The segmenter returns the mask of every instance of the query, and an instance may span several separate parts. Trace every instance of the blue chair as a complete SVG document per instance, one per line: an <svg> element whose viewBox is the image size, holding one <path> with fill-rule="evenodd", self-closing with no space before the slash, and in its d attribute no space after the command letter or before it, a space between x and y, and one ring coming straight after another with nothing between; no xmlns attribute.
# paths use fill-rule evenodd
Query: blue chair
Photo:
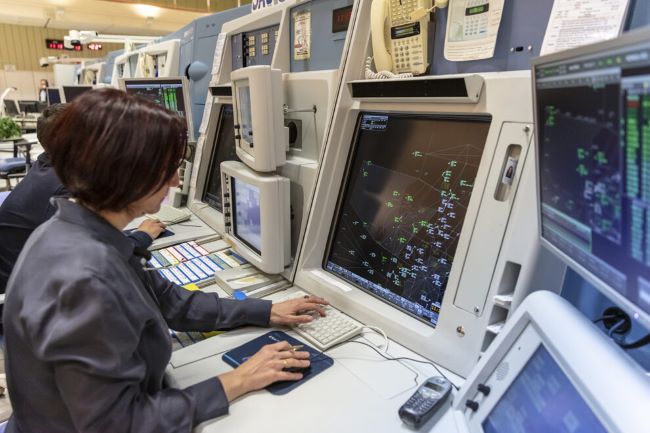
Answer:
<svg viewBox="0 0 650 433"><path fill-rule="evenodd" d="M10 191L2 191L4 192L0 192L0 206L1 206L3 202L4 202L8 195L9 195Z"/></svg>
<svg viewBox="0 0 650 433"><path fill-rule="evenodd" d="M26 158L20 157L12 157L4 160L0 160L0 178L5 179L8 191L12 189L11 180L13 178L18 178L23 177L27 174L28 166Z"/></svg>
<svg viewBox="0 0 650 433"><path fill-rule="evenodd" d="M0 433L4 433L5 430L7 426L8 421L5 421L0 424Z"/></svg>

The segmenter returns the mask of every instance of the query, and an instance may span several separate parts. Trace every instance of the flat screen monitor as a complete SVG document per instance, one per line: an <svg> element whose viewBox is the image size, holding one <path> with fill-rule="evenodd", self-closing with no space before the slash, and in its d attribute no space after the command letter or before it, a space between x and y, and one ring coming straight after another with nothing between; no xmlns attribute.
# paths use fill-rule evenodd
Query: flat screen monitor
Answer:
<svg viewBox="0 0 650 433"><path fill-rule="evenodd" d="M65 98L65 102L68 103L72 102L76 98L87 91L92 90L92 86L76 85L78 86L62 86L63 93Z"/></svg>
<svg viewBox="0 0 650 433"><path fill-rule="evenodd" d="M20 110L15 100L4 99L4 103L5 113L8 116L17 116L20 114Z"/></svg>
<svg viewBox="0 0 650 433"><path fill-rule="evenodd" d="M540 345L482 423L484 433L544 433L548 432L567 433L607 433L606 429L544 346Z"/></svg>
<svg viewBox="0 0 650 433"><path fill-rule="evenodd" d="M363 112L358 117L352 150L324 264L326 270L434 327L437 323L454 257L491 121L489 116L463 116L392 114Z"/></svg>
<svg viewBox="0 0 650 433"><path fill-rule="evenodd" d="M232 104L223 104L221 107L217 129L214 135L214 141L203 194L202 201L214 209L220 212L222 211L222 199L221 176L220 166L223 161L238 161L235 146L233 114L233 109Z"/></svg>
<svg viewBox="0 0 650 433"><path fill-rule="evenodd" d="M19 100L18 103L20 111L24 113L37 113L39 112L39 108L38 101L32 100Z"/></svg>
<svg viewBox="0 0 650 433"><path fill-rule="evenodd" d="M188 133L192 134L191 110L189 102L189 89L187 81L184 77L173 77L169 78L133 78L121 79L120 84L121 88L129 94L143 97L162 107L177 113L177 114L187 120Z"/></svg>
<svg viewBox="0 0 650 433"><path fill-rule="evenodd" d="M288 130L284 125L282 83L282 72L278 69L273 69L269 66L252 66L231 72L233 103L233 107L236 133L235 138L237 154L241 161L256 171L269 172L284 164L286 160L286 152L288 148Z"/></svg>
<svg viewBox="0 0 650 433"><path fill-rule="evenodd" d="M233 223L234 235L241 240L258 254L261 254L261 225L260 192L259 187L245 182L237 178L232 177L231 194L233 194L233 204L232 208L233 214Z"/></svg>
<svg viewBox="0 0 650 433"><path fill-rule="evenodd" d="M52 105L62 103L61 99L60 90L57 88L48 88L47 91L47 99L48 105Z"/></svg>
<svg viewBox="0 0 650 433"><path fill-rule="evenodd" d="M540 228L542 242L581 275L641 321L650 327L650 128L650 37L647 31L644 39L633 34L611 41L538 59L534 65L534 82L537 131Z"/></svg>
<svg viewBox="0 0 650 433"><path fill-rule="evenodd" d="M223 193L224 239L231 243L239 254L263 272L274 274L281 273L290 262L290 179L274 174L258 173L253 171L241 162L235 161L226 161L221 164L221 173Z"/></svg>

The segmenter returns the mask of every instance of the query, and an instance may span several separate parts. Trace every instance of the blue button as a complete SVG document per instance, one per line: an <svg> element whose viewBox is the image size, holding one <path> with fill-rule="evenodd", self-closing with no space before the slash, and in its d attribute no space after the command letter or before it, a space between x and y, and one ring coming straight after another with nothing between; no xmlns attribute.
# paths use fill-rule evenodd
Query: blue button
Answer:
<svg viewBox="0 0 650 433"><path fill-rule="evenodd" d="M246 293L238 290L237 290L233 292L233 298L237 300L243 300L247 298L247 297Z"/></svg>

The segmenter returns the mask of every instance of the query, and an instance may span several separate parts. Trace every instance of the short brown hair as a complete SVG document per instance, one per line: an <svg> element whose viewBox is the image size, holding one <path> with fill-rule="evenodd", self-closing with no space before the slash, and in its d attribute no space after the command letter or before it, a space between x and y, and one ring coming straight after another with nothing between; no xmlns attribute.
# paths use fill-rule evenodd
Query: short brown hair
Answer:
<svg viewBox="0 0 650 433"><path fill-rule="evenodd" d="M64 111L67 106L64 102L60 104L54 104L46 108L37 119L37 137L42 147L47 151L48 151L46 130L49 124L53 123L54 120Z"/></svg>
<svg viewBox="0 0 650 433"><path fill-rule="evenodd" d="M80 202L97 211L122 211L131 204L157 190L170 180L178 168L187 144L187 130L185 120L174 113L156 105L146 99L129 95L116 89L99 89L86 92L74 100L60 116L48 127L48 144L52 164L62 182Z"/></svg>

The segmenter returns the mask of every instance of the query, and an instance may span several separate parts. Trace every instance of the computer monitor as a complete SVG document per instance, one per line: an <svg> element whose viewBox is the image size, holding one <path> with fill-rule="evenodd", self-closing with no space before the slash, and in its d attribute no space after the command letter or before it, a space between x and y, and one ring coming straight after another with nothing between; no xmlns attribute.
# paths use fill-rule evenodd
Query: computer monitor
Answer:
<svg viewBox="0 0 650 433"><path fill-rule="evenodd" d="M242 163L235 161L226 161L221 164L221 171L223 194L223 206L225 231L224 236L234 247L237 252L259 269L270 274L281 273L290 262L290 182L288 178L272 174L255 173Z"/></svg>
<svg viewBox="0 0 650 433"><path fill-rule="evenodd" d="M66 104L69 103L82 94L90 90L92 90L92 86L77 85L73 86L62 86L62 88Z"/></svg>
<svg viewBox="0 0 650 433"><path fill-rule="evenodd" d="M62 103L61 99L60 90L57 88L48 88L47 91L47 101L48 105L52 105Z"/></svg>
<svg viewBox="0 0 650 433"><path fill-rule="evenodd" d="M512 433L524 431L529 432L565 432L580 431L592 433L604 433L608 431L599 420L564 372L543 345L539 345L499 400L481 424L484 433Z"/></svg>
<svg viewBox="0 0 650 433"><path fill-rule="evenodd" d="M214 141L206 179L202 197L202 201L217 211L222 212L221 163L225 161L238 161L239 159L236 154L235 147L233 112L232 104L223 104L220 111L218 124L216 133L214 135Z"/></svg>
<svg viewBox="0 0 650 433"><path fill-rule="evenodd" d="M18 100L18 103L20 111L24 113L38 113L39 111L38 101L32 100Z"/></svg>
<svg viewBox="0 0 650 433"><path fill-rule="evenodd" d="M252 66L231 72L232 91L234 104L236 152L241 161L254 170L266 172L274 170L285 163L288 146L288 130L284 125L282 90L282 77L281 70L272 68L266 65Z"/></svg>
<svg viewBox="0 0 650 433"><path fill-rule="evenodd" d="M362 112L358 116L353 146L333 225L323 266L326 270L433 327L437 324L445 290L490 125L490 116L393 114Z"/></svg>
<svg viewBox="0 0 650 433"><path fill-rule="evenodd" d="M129 94L143 97L160 106L175 112L186 120L190 140L193 140L193 131L191 111L191 107L189 99L189 86L186 77L171 77L169 78L123 78L119 80L120 88Z"/></svg>
<svg viewBox="0 0 650 433"><path fill-rule="evenodd" d="M465 425L459 431L471 433L593 433L642 431L648 417L645 408L650 400L650 384L643 368L604 336L585 316L564 299L549 291L541 290L529 295L506 322L497 339L484 353L459 391L455 394L451 407L456 426ZM619 393L611 392L612 388L625 390L625 399ZM466 402L477 402L470 411Z"/></svg>
<svg viewBox="0 0 650 433"><path fill-rule="evenodd" d="M650 32L646 30L622 36L618 39L540 58L534 62L534 80L538 165L540 229L542 243L561 258L588 281L646 325L650 326L650 139L648 125L650 118Z"/></svg>
<svg viewBox="0 0 650 433"><path fill-rule="evenodd" d="M4 101L4 105L5 113L7 116L16 116L20 115L20 110L16 100L5 99Z"/></svg>

